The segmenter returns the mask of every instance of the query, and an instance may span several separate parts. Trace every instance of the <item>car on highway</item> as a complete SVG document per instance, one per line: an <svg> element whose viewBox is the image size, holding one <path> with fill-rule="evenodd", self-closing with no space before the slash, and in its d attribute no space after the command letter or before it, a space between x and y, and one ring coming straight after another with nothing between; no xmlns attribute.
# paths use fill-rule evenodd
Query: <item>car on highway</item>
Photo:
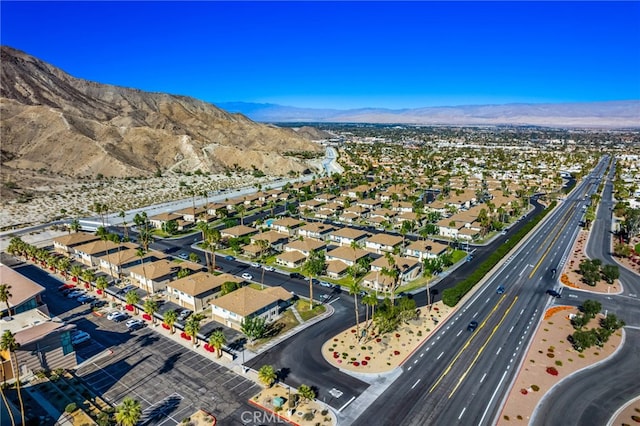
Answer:
<svg viewBox="0 0 640 426"><path fill-rule="evenodd" d="M505 291L505 287L501 285L499 286L498 287L496 291L497 294L503 294Z"/></svg>
<svg viewBox="0 0 640 426"><path fill-rule="evenodd" d="M193 312L193 311L186 309L184 309L179 311L177 318L178 321L183 321L187 319Z"/></svg>
<svg viewBox="0 0 640 426"><path fill-rule="evenodd" d="M473 332L478 326L478 322L474 320L470 322L467 328L467 330Z"/></svg>
<svg viewBox="0 0 640 426"><path fill-rule="evenodd" d="M183 252L178 255L178 256L180 259L187 260L189 258L189 254L185 252Z"/></svg>
<svg viewBox="0 0 640 426"><path fill-rule="evenodd" d="M125 324L129 331L132 331L140 329L144 327L145 325L143 321L139 319L129 319Z"/></svg>
<svg viewBox="0 0 640 426"><path fill-rule="evenodd" d="M90 334L86 332L81 330L76 330L78 331L74 331L71 335L71 342L74 346L88 341L92 339L91 338Z"/></svg>
<svg viewBox="0 0 640 426"><path fill-rule="evenodd" d="M252 280L253 278L254 277L250 274L245 272L245 273L242 274L241 277L246 280Z"/></svg>
<svg viewBox="0 0 640 426"><path fill-rule="evenodd" d="M275 268L271 266L265 265L263 267L264 270L272 272L273 271L275 271Z"/></svg>
<svg viewBox="0 0 640 426"><path fill-rule="evenodd" d="M551 271L551 277L554 278L555 278L557 272L556 268L552 268Z"/></svg>
<svg viewBox="0 0 640 426"><path fill-rule="evenodd" d="M235 260L235 257L230 255L228 255L223 258L226 260L232 261Z"/></svg>
<svg viewBox="0 0 640 426"><path fill-rule="evenodd" d="M555 298L561 298L561 294L557 291L553 289L547 289L545 293Z"/></svg>

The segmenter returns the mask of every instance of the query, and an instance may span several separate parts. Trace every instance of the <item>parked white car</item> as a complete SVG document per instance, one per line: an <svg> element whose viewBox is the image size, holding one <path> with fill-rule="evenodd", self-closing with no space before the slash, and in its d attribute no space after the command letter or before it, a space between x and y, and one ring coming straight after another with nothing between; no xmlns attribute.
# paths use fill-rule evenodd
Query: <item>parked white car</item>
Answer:
<svg viewBox="0 0 640 426"><path fill-rule="evenodd" d="M107 315L107 319L110 320L112 320L118 316L123 315L124 315L124 312L118 311L112 311Z"/></svg>
<svg viewBox="0 0 640 426"><path fill-rule="evenodd" d="M247 280L252 280L253 278L254 277L250 274L248 273L244 273L240 276L244 279Z"/></svg>

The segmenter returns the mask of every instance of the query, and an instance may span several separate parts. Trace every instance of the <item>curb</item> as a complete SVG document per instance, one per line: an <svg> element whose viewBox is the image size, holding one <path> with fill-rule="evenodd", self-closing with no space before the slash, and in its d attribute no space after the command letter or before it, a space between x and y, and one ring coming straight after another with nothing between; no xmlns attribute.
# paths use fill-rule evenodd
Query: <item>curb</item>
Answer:
<svg viewBox="0 0 640 426"><path fill-rule="evenodd" d="M300 426L300 424L296 423L293 421L289 419L284 417L276 412L256 402L251 400L251 399L252 398L248 399L249 404L253 405L258 408L262 410L266 411L285 421L286 422L295 426Z"/></svg>

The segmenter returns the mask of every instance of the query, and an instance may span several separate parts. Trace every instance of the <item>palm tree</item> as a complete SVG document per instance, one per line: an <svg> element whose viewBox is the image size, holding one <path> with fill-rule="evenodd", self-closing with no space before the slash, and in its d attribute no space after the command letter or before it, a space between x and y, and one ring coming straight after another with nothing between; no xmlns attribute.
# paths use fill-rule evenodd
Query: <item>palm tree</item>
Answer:
<svg viewBox="0 0 640 426"><path fill-rule="evenodd" d="M138 313L138 309L136 305L136 304L140 302L140 297L138 293L134 290L129 290L125 295L125 300L127 304L133 306L134 309L136 314Z"/></svg>
<svg viewBox="0 0 640 426"><path fill-rule="evenodd" d="M258 378L266 387L271 387L276 380L277 375L272 365L263 365L258 371Z"/></svg>
<svg viewBox="0 0 640 426"><path fill-rule="evenodd" d="M147 286L146 279L146 272L144 264L144 257L146 253L145 249L141 247L137 249L136 254L140 259L143 271L143 280L142 286L145 291ZM153 287L150 289L153 290ZM152 294L152 291L149 293Z"/></svg>
<svg viewBox="0 0 640 426"><path fill-rule="evenodd" d="M270 245L268 241L263 239L259 239L261 240L256 240L255 243L260 249L260 261L264 263L265 255L267 250ZM261 285L263 289L264 287L264 271L265 271L264 267L262 268L261 269Z"/></svg>
<svg viewBox="0 0 640 426"><path fill-rule="evenodd" d="M378 302L377 296L376 298L374 294L369 293L362 298L362 303L366 305L367 309L366 312L367 317L366 318L366 323L365 327L368 328L369 322L369 310L368 308L371 307L371 318L373 318L374 309Z"/></svg>
<svg viewBox="0 0 640 426"><path fill-rule="evenodd" d="M395 260L391 254L387 252L385 256L389 265L388 269L383 267L381 273L386 276L390 277L392 281L391 286L391 309L394 310L395 292L400 272L396 265Z"/></svg>
<svg viewBox="0 0 640 426"><path fill-rule="evenodd" d="M141 417L142 412L140 403L136 400L129 397L125 397L120 405L116 409L115 418L119 425L124 426L134 426L137 424Z"/></svg>
<svg viewBox="0 0 640 426"><path fill-rule="evenodd" d="M200 315L192 315L186 322L184 328L185 333L192 338L194 348L197 342L197 335L201 327L200 323L201 319L202 319Z"/></svg>
<svg viewBox="0 0 640 426"><path fill-rule="evenodd" d="M347 274L351 276L353 281L349 286L349 294L354 296L354 309L356 321L356 340L360 340L359 319L359 310L357 300L358 294L360 293L361 289L357 282L358 277L361 272L361 266L357 262L347 268Z"/></svg>
<svg viewBox="0 0 640 426"><path fill-rule="evenodd" d="M0 387L0 394L5 405L11 421L11 425L14 426L16 425L11 406L10 406L8 401L4 392L4 390L6 387L6 375L4 371L4 363L2 363L2 369L3 383Z"/></svg>
<svg viewBox="0 0 640 426"><path fill-rule="evenodd" d="M241 221L241 225L243 225L243 222L244 214L246 211L246 206L243 204L239 204L235 206L235 209L236 213L240 215Z"/></svg>
<svg viewBox="0 0 640 426"><path fill-rule="evenodd" d="M78 219L73 219L70 224L69 226L69 230L75 232L73 233L77 233L81 228L81 226Z"/></svg>
<svg viewBox="0 0 640 426"><path fill-rule="evenodd" d="M166 312L165 312L163 316L163 323L167 325L170 329L172 335L175 331L174 325L177 320L177 315L178 315L174 310L170 310Z"/></svg>
<svg viewBox="0 0 640 426"><path fill-rule="evenodd" d="M207 249L209 245L208 240L208 235L211 231L211 228L208 222L201 221L197 223L196 228L201 231L202 235L204 254L205 252L205 262L208 268L210 268L210 264Z"/></svg>
<svg viewBox="0 0 640 426"><path fill-rule="evenodd" d="M74 278L76 282L79 282L79 279L83 276L84 270L80 265L73 265L70 270L70 275Z"/></svg>
<svg viewBox="0 0 640 426"><path fill-rule="evenodd" d="M153 324L156 324L154 315L158 310L158 304L156 300L148 298L149 299L146 299L143 305L143 308L146 314L150 315Z"/></svg>
<svg viewBox="0 0 640 426"><path fill-rule="evenodd" d="M298 387L297 392L300 396L304 402L308 402L312 400L316 397L315 393L312 388L307 385L303 384L302 384Z"/></svg>
<svg viewBox="0 0 640 426"><path fill-rule="evenodd" d="M126 220L126 216L125 211L120 211L119 215L118 215L122 220L122 225L124 229L124 239L125 241L129 241L128 230L128 228Z"/></svg>
<svg viewBox="0 0 640 426"><path fill-rule="evenodd" d="M92 282L95 280L95 273L93 270L89 269L83 269L81 273L81 277L89 286L90 287Z"/></svg>
<svg viewBox="0 0 640 426"><path fill-rule="evenodd" d="M102 296L106 298L106 290L108 287L108 282L107 278L103 275L102 275L97 278L96 283L96 288L102 292Z"/></svg>
<svg viewBox="0 0 640 426"><path fill-rule="evenodd" d="M222 348L226 343L226 338L224 334L221 330L216 330L210 337L208 342L210 346L215 348L217 352L217 356L219 359L222 355Z"/></svg>
<svg viewBox="0 0 640 426"><path fill-rule="evenodd" d="M109 275L114 278L112 263L110 257L110 253L107 247L106 243L109 239L109 235L105 227L98 227L96 234L103 242L104 249L107 255L107 261L109 265Z"/></svg>
<svg viewBox="0 0 640 426"><path fill-rule="evenodd" d="M16 351L21 345L15 340L15 336L13 334L10 330L6 330L2 335L0 342L0 349L4 351L8 351L11 358L12 355L15 362L11 363L14 374L16 381L16 385L19 401L21 414L22 424L24 424L24 406L21 393L20 382L20 374L18 366L18 361Z"/></svg>
<svg viewBox="0 0 640 426"><path fill-rule="evenodd" d="M302 270L308 275L309 279L310 296L309 299L309 310L313 309L313 278L321 274L324 268L324 264L325 258L323 253L313 249L309 255L306 261L303 265Z"/></svg>
<svg viewBox="0 0 640 426"><path fill-rule="evenodd" d="M10 290L12 287L8 284L4 283L0 285L0 302L6 304L9 319L11 316L11 311L9 303L9 299L13 298L12 297Z"/></svg>

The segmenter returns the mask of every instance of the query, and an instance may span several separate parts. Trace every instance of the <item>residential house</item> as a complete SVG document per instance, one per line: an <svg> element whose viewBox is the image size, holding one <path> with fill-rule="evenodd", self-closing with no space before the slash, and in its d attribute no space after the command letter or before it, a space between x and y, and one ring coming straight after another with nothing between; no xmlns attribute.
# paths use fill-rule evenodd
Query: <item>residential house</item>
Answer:
<svg viewBox="0 0 640 426"><path fill-rule="evenodd" d="M341 246L350 246L354 242L359 245L363 245L369 234L363 231L348 227L344 227L335 231L330 234L330 241L334 242Z"/></svg>
<svg viewBox="0 0 640 426"><path fill-rule="evenodd" d="M274 230L278 232L283 233L289 236L295 236L297 233L297 229L306 222L293 218L289 217L284 217L280 219L269 223L269 227Z"/></svg>
<svg viewBox="0 0 640 426"><path fill-rule="evenodd" d="M220 234L222 238L239 238L247 236L247 237L260 232L255 228L243 225L238 225L232 227L221 230Z"/></svg>
<svg viewBox="0 0 640 426"><path fill-rule="evenodd" d="M95 257L97 264L99 270L115 278L120 278L124 275L128 275L127 269L134 266L142 261L147 262L151 262L167 258L162 252L151 250L145 253L141 258L139 255L138 246L133 243L122 243L119 249L112 253L104 254Z"/></svg>
<svg viewBox="0 0 640 426"><path fill-rule="evenodd" d="M269 243L268 250L282 251L284 245L289 241L289 237L285 234L284 234L271 230L270 231L262 232L258 234L255 234L250 237L251 244L256 245L256 242L260 240L264 240Z"/></svg>
<svg viewBox="0 0 640 426"><path fill-rule="evenodd" d="M284 266L290 268L297 268L301 266L307 259L305 255L298 251L285 251L277 255L276 260L276 264Z"/></svg>
<svg viewBox="0 0 640 426"><path fill-rule="evenodd" d="M346 272L346 268L355 264L359 260L369 256L371 252L358 248L354 248L343 246L341 246L327 252L325 257L327 264L327 275L333 278L340 278ZM338 264L335 262L341 262L344 266Z"/></svg>
<svg viewBox="0 0 640 426"><path fill-rule="evenodd" d="M77 232L72 234L64 235L60 236L53 239L54 249L55 252L66 255L67 256L71 256L74 252L73 248L80 245L94 241L100 240L100 237L94 234L85 232Z"/></svg>
<svg viewBox="0 0 640 426"><path fill-rule="evenodd" d="M399 271L398 281L399 285L405 284L419 277L421 270L422 263L414 258L391 255L395 264L395 266ZM372 262L370 266L372 272L379 272L392 267L389 263L387 256L382 256Z"/></svg>
<svg viewBox="0 0 640 426"><path fill-rule="evenodd" d="M130 280L133 285L136 285L151 294L155 293L166 288L169 282L177 277L178 272L182 269L188 269L191 271L198 271L203 269L203 267L192 262L183 262L179 263L165 259L158 260L141 263L139 262L128 269Z"/></svg>
<svg viewBox="0 0 640 426"><path fill-rule="evenodd" d="M0 317L9 316L34 309L43 304L42 297L46 289L32 280L4 264L0 264L0 279L2 284L7 284L11 286L10 292L11 294L7 302L9 306L10 312L7 312L7 303L0 303Z"/></svg>
<svg viewBox="0 0 640 426"><path fill-rule="evenodd" d="M306 257L308 257L312 251L321 251L326 249L326 245L325 242L312 239L303 239L301 240L295 240L290 242L284 246L285 252L296 251L300 252Z"/></svg>
<svg viewBox="0 0 640 426"><path fill-rule="evenodd" d="M175 221L177 225L177 230L181 231L187 226L191 225L192 223L184 220L182 215L174 213L165 212L149 217L149 223L153 228L158 229L162 229L167 222L171 221Z"/></svg>
<svg viewBox="0 0 640 426"><path fill-rule="evenodd" d="M264 318L267 323L273 322L280 317L282 311L289 305L293 295L282 287L269 287L262 290L258 290L248 286L246 286L211 301L212 313L214 320L234 329L239 330L243 321L248 318L259 317Z"/></svg>
<svg viewBox="0 0 640 426"><path fill-rule="evenodd" d="M422 240L413 242L407 246L404 252L406 256L416 257L420 261L429 258L435 258L445 253L449 245L442 244L434 241L426 240L427 241Z"/></svg>
<svg viewBox="0 0 640 426"><path fill-rule="evenodd" d="M183 220L192 224L196 222L200 216L207 214L207 208L203 206L199 207L187 207L174 212L176 214L182 216Z"/></svg>
<svg viewBox="0 0 640 426"><path fill-rule="evenodd" d="M187 276L167 283L167 295L169 300L185 308L198 312L209 308L210 304L220 293L223 284L227 282L233 282L239 285L243 282L243 280L231 274L225 273L217 275L204 272L197 272Z"/></svg>
<svg viewBox="0 0 640 426"><path fill-rule="evenodd" d="M298 235L305 238L310 238L322 241L327 241L329 238L331 233L337 229L331 225L318 222L312 222L298 228Z"/></svg>
<svg viewBox="0 0 640 426"><path fill-rule="evenodd" d="M393 252L397 249L400 250L404 239L400 236L383 233L378 233L368 238L365 243L365 249L380 254L384 252Z"/></svg>

